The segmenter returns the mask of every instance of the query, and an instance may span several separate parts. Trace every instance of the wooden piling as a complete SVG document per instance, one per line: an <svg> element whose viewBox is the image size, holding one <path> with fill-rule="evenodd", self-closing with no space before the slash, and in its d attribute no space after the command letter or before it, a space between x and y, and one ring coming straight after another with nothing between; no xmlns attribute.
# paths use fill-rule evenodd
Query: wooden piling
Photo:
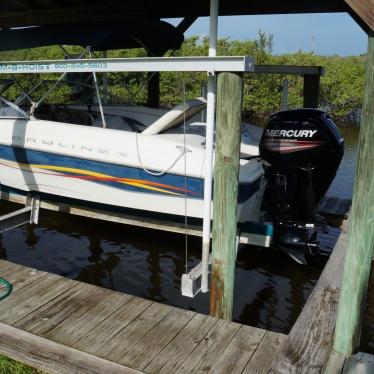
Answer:
<svg viewBox="0 0 374 374"><path fill-rule="evenodd" d="M366 79L364 101L360 131L358 160L350 221L347 254L346 258L335 333L334 346L335 351L349 355L355 352L359 346L361 327L368 283L372 260L374 241L374 175L373 171L374 149L374 34L369 37L366 71Z"/></svg>
<svg viewBox="0 0 374 374"><path fill-rule="evenodd" d="M237 213L238 179L239 174L240 136L242 97L242 76L234 73L220 73L218 77L217 100L216 150L214 182L212 246L212 271L210 305L210 315L227 320L232 320L234 278L236 255Z"/></svg>
<svg viewBox="0 0 374 374"><path fill-rule="evenodd" d="M303 93L304 97L304 105L303 103L304 108L317 108L319 104L320 79L320 75L304 75L304 89Z"/></svg>

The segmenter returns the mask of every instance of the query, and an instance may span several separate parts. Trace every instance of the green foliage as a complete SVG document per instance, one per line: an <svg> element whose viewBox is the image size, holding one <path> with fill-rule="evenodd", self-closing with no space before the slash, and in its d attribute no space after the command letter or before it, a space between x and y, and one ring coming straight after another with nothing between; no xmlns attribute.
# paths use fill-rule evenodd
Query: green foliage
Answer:
<svg viewBox="0 0 374 374"><path fill-rule="evenodd" d="M336 117L343 117L361 107L363 96L364 73L365 67L365 56L340 57L336 56L318 56L312 53L299 52L292 54L272 55L273 37L260 31L257 39L240 41L224 38L219 40L217 49L218 55L247 55L253 57L257 64L302 65L324 66L326 72L321 81L321 106ZM303 100L303 80L301 76L260 75L246 74L244 78L244 87L243 108L246 115L253 115L264 117L279 109L281 98L281 89L282 82L286 77L289 82L289 103L291 108L301 107ZM188 98L201 96L202 86L206 84L206 73L184 73L166 72L161 74L160 80L161 106L170 107ZM147 100L147 82L149 75L145 73L109 73L108 78L108 86L110 92L123 98L129 102L144 104ZM65 53L57 46L11 52L0 52L0 60L6 60L62 59ZM207 38L200 38L195 36L186 39L179 51L168 52L170 56L199 56L208 54L209 42ZM27 91L42 79L56 79L59 75L53 74L16 75L15 76ZM46 101L55 102L70 102L72 95L73 85L55 90L48 95ZM143 57L148 55L144 49L110 51L107 57ZM7 93L8 98L13 99L21 93L19 86L13 86ZM33 98L39 98L48 91L46 85L33 92ZM78 47L68 47L68 52L74 54L82 53L83 49Z"/></svg>
<svg viewBox="0 0 374 374"><path fill-rule="evenodd" d="M311 53L297 52L299 53L277 56L273 57L274 64L287 65L311 65L324 67L325 73L321 80L321 88L320 103L323 108L330 111L334 117L342 117L361 107L363 98L363 93L365 69L365 56L352 56L348 57L332 56L318 56ZM301 78L293 76L288 77L290 84L290 105L293 107L302 105L302 95L303 83Z"/></svg>
<svg viewBox="0 0 374 374"><path fill-rule="evenodd" d="M42 372L32 368L31 368L16 361L10 359L4 356L0 356L0 374L35 374L40 373Z"/></svg>

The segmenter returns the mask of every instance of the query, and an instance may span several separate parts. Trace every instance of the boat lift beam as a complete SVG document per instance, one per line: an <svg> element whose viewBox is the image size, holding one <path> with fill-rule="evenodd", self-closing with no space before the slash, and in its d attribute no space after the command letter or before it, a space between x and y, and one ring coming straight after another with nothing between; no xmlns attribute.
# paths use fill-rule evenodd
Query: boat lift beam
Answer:
<svg viewBox="0 0 374 374"><path fill-rule="evenodd" d="M216 72L254 72L254 60L248 56L219 56L215 57L201 56L195 57L153 57L131 58L107 58L56 60L9 61L5 62L0 62L0 74L31 74L71 73L94 72L98 73L115 72L205 72L213 74Z"/></svg>
<svg viewBox="0 0 374 374"><path fill-rule="evenodd" d="M21 226L25 224L37 224L39 215L40 201L39 197L30 197L26 202L26 206L23 208L7 214L0 216L0 234L11 229Z"/></svg>

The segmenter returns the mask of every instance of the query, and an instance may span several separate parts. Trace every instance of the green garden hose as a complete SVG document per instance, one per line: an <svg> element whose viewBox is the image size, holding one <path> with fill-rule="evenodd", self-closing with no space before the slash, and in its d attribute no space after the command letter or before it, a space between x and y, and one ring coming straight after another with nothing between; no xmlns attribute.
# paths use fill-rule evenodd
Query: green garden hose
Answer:
<svg viewBox="0 0 374 374"><path fill-rule="evenodd" d="M0 293L0 300L1 300L7 297L11 294L13 288L11 283L6 280L2 278L0 278L0 285L1 289L4 288L4 291Z"/></svg>

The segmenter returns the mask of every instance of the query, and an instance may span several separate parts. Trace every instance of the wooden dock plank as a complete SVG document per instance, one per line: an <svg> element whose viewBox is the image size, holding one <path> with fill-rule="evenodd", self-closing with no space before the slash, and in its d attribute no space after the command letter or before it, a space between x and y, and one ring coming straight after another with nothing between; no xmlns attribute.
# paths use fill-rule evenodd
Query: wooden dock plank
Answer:
<svg viewBox="0 0 374 374"><path fill-rule="evenodd" d="M87 335L91 330L95 328L104 321L111 315L117 311L120 307L128 303L133 297L133 296L125 294L121 294L118 292L112 292L104 298L90 310L72 321L65 321L59 325L68 337L68 339L64 339L64 343L71 346L83 337Z"/></svg>
<svg viewBox="0 0 374 374"><path fill-rule="evenodd" d="M29 268L6 261L0 259L0 276L2 277L12 284L13 289L12 292L13 294L20 291L26 286L30 287L31 285L41 281L47 277L48 273L41 271Z"/></svg>
<svg viewBox="0 0 374 374"><path fill-rule="evenodd" d="M72 287L75 283L71 280L62 278L52 274L47 274L38 282L25 286L17 292L12 293L9 297L1 301L0 308L1 322L6 323L10 325L16 322L20 319L31 313L46 303Z"/></svg>
<svg viewBox="0 0 374 374"><path fill-rule="evenodd" d="M242 373L245 374L263 374L268 373L271 366L273 362L277 352L285 341L286 339L286 335L269 331L266 331L263 338L252 356L244 369Z"/></svg>
<svg viewBox="0 0 374 374"><path fill-rule="evenodd" d="M142 313L138 316L129 324L116 335L105 345L95 353L100 357L116 362L122 358L124 354L132 348L136 344L166 316L170 310L170 306L154 303Z"/></svg>
<svg viewBox="0 0 374 374"><path fill-rule="evenodd" d="M322 373L325 374L341 374L343 369L346 357L344 354L340 353L337 352L332 349L323 369Z"/></svg>
<svg viewBox="0 0 374 374"><path fill-rule="evenodd" d="M75 313L77 307L86 301L86 300L90 295L91 288L85 284L74 284L73 287L45 304L35 311L31 313L14 323L13 326L37 335L44 335L57 326L70 316Z"/></svg>
<svg viewBox="0 0 374 374"><path fill-rule="evenodd" d="M115 312L103 321L72 345L75 348L91 354L96 354L101 348L105 346L123 329L148 308L152 305L151 301L138 298L132 298L129 302L122 306Z"/></svg>
<svg viewBox="0 0 374 374"><path fill-rule="evenodd" d="M147 334L135 345L128 351L124 354L122 358L118 361L119 363L139 370L143 370L182 329L192 318L196 314L193 312L176 308L172 308L166 316Z"/></svg>
<svg viewBox="0 0 374 374"><path fill-rule="evenodd" d="M294 372L307 373L320 373L329 354L335 325L339 295L338 291L324 289L315 293L314 296L318 301L308 307L308 313L302 314L292 329L288 340L291 344L286 343L282 351L281 358L284 354L286 360L276 362L277 373L289 373L291 368L297 368Z"/></svg>
<svg viewBox="0 0 374 374"><path fill-rule="evenodd" d="M116 292L112 292L95 286L90 286L90 296L83 301L76 309L73 314L66 316L63 321L43 336L54 341L59 342L71 346L114 312L121 306L126 303L131 299L131 295L122 295Z"/></svg>
<svg viewBox="0 0 374 374"><path fill-rule="evenodd" d="M148 373L157 373L162 374L173 373L185 360L196 347L200 343L215 324L217 323L218 319L199 314L196 314L189 322L169 343L149 364L144 371Z"/></svg>
<svg viewBox="0 0 374 374"><path fill-rule="evenodd" d="M18 273L14 275L5 276L5 279L11 283L12 287L12 294L17 293L24 289L26 287L30 287L35 284L39 282L40 282L47 277L47 273L42 272L38 272L36 273L23 271Z"/></svg>
<svg viewBox="0 0 374 374"><path fill-rule="evenodd" d="M27 278L29 283L0 303L0 352L33 366L54 373L80 372L85 373L134 373L139 370L149 373L191 373L195 372L232 373L248 370L251 362L255 367L260 367L260 359L267 368L267 362L281 338L271 340L272 336L263 330L226 321L108 290L47 273L39 272L14 264L9 265L0 263L2 268L19 279ZM11 332L22 338L3 342ZM30 279L30 271L37 277L33 283ZM273 334L277 337L283 335Z"/></svg>
<svg viewBox="0 0 374 374"><path fill-rule="evenodd" d="M0 277L4 278L12 284L13 288L13 293L21 289L25 286L35 282L48 274L45 272L32 269L22 266L15 266L15 264L2 260L0 260Z"/></svg>
<svg viewBox="0 0 374 374"><path fill-rule="evenodd" d="M176 371L176 373L186 373L209 372L216 361L229 344L241 326L242 325L224 320L218 320L218 321L196 348Z"/></svg>
<svg viewBox="0 0 374 374"><path fill-rule="evenodd" d="M14 274L21 273L24 271L33 272L37 273L38 272L46 273L46 272L28 267L18 264L16 264L10 261L4 259L0 259L0 272L3 276L4 273L7 273L9 275Z"/></svg>
<svg viewBox="0 0 374 374"><path fill-rule="evenodd" d="M31 269L29 269L22 267L17 267L15 270L14 264L11 263L11 262L0 259L0 276L4 278L7 277L21 273L25 270L31 271Z"/></svg>
<svg viewBox="0 0 374 374"><path fill-rule="evenodd" d="M215 363L212 367L211 372L216 374L233 373L241 373L251 358L265 335L265 330L263 330L248 326L241 326L237 333L226 348L224 352L218 357Z"/></svg>
<svg viewBox="0 0 374 374"><path fill-rule="evenodd" d="M80 351L21 330L0 322L0 353L46 372L60 374L72 373L109 374L137 374L140 372L85 353Z"/></svg>
<svg viewBox="0 0 374 374"><path fill-rule="evenodd" d="M330 353L336 319L344 260L346 251L347 231L347 222L345 221L343 229L336 246L325 267L318 282L309 298L300 315L283 345L275 361L272 366L272 372L279 373L288 373L292 372L303 373L320 373Z"/></svg>

